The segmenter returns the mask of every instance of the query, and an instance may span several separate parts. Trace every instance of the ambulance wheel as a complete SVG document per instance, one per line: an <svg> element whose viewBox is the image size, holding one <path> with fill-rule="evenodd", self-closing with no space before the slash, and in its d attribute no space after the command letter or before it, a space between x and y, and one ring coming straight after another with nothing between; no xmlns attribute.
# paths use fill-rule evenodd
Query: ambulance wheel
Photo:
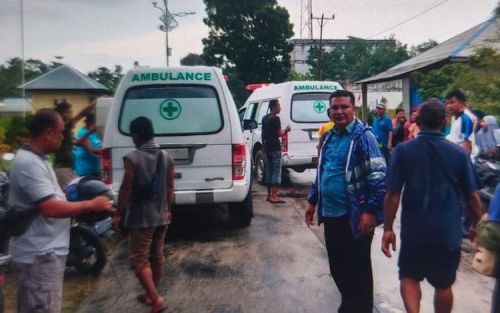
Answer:
<svg viewBox="0 0 500 313"><path fill-rule="evenodd" d="M248 193L243 202L237 203L229 203L229 216L232 223L237 227L246 227L250 225L253 214L253 206L252 191L250 187Z"/></svg>
<svg viewBox="0 0 500 313"><path fill-rule="evenodd" d="M265 156L263 151L262 149L258 151L257 152L254 159L254 176L258 183L262 185L264 184L264 175L265 167L264 169Z"/></svg>

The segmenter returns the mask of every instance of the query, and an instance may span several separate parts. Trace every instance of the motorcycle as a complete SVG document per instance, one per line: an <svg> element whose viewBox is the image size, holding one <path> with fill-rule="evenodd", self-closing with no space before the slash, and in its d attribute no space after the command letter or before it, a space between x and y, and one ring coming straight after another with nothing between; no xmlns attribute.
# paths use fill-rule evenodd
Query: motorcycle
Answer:
<svg viewBox="0 0 500 313"><path fill-rule="evenodd" d="M100 238L112 239L112 232L111 228L112 222L111 213L100 212L98 213L88 213L77 216L72 219L70 231L70 243L66 266L75 268L81 273L86 275L89 274L95 275L99 274L107 262L104 246ZM109 197L111 202L113 199L113 195L109 187L102 182L83 177L75 180L68 187L66 194L68 201L76 201L89 200L101 195L105 195ZM8 198L9 182L8 177L3 167L0 171L0 206L7 207ZM4 236L0 235L0 253L7 253L11 234ZM13 159L14 154L8 154L9 162ZM5 155L0 157L0 163L5 159ZM0 210L0 214L5 214L6 210Z"/></svg>
<svg viewBox="0 0 500 313"><path fill-rule="evenodd" d="M110 213L103 212L97 213L89 213L80 215L73 218L70 233L70 241L69 252L66 265L77 269L80 273L85 274L98 275L107 263L107 258L101 238L112 239L113 234L112 227L112 218ZM113 194L108 186L100 181L85 177L79 177L72 182L67 187L66 194L68 201L80 201L92 199L101 195L105 195L113 202Z"/></svg>
<svg viewBox="0 0 500 313"><path fill-rule="evenodd" d="M474 163L474 168L483 187L479 192L481 198L487 209L496 188L500 181L500 162L493 160L489 159L477 158Z"/></svg>

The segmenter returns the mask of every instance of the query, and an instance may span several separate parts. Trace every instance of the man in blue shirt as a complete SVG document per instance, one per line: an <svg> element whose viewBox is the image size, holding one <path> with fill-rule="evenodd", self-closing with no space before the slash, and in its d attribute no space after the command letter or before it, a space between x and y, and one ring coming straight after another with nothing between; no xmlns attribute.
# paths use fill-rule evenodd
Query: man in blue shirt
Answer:
<svg viewBox="0 0 500 313"><path fill-rule="evenodd" d="M373 283L370 251L374 228L382 219L382 203L385 190L385 178L386 164L371 129L354 117L355 97L350 91L341 90L333 93L330 98L330 110L335 126L326 133L320 153L316 180L312 186L308 199L309 205L306 211L305 220L307 225L312 225L317 206L319 223L324 223L325 240L331 273L342 296L342 301L339 313L373 313Z"/></svg>
<svg viewBox="0 0 500 313"><path fill-rule="evenodd" d="M455 280L460 258L460 247L462 238L461 225L462 208L459 197L463 196L469 204L475 223L479 220L481 213L481 202L477 192L479 188L476 176L469 158L463 149L445 139L441 131L445 124L445 110L443 105L438 99L431 99L422 104L418 112L417 122L421 130L416 139L398 145L392 155L387 182L387 191L384 204L384 235L382 241L382 250L386 256L391 257L390 246L394 252L396 248L396 236L393 230L393 223L399 204L403 187L401 223L401 249L398 262L402 296L407 312L414 313L419 312L421 295L420 282L425 278L435 289L435 313L451 312L453 302L453 295L451 287Z"/></svg>
<svg viewBox="0 0 500 313"><path fill-rule="evenodd" d="M373 130L385 159L387 163L388 162L391 148L392 150L392 142L393 132L392 121L386 114L386 106L382 103L378 103L376 106L376 116L373 123Z"/></svg>

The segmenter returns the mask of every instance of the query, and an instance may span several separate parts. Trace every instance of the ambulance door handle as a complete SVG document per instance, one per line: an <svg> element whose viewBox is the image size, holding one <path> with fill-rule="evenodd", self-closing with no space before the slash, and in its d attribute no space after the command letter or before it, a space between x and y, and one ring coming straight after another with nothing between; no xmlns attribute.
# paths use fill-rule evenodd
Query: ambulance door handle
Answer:
<svg viewBox="0 0 500 313"><path fill-rule="evenodd" d="M214 177L212 178L205 178L205 181L209 182L214 181L218 181L216 180L223 181L224 181L224 178L222 177Z"/></svg>
<svg viewBox="0 0 500 313"><path fill-rule="evenodd" d="M175 172L175 176L174 177L175 179L179 179L182 178L182 173L178 172Z"/></svg>

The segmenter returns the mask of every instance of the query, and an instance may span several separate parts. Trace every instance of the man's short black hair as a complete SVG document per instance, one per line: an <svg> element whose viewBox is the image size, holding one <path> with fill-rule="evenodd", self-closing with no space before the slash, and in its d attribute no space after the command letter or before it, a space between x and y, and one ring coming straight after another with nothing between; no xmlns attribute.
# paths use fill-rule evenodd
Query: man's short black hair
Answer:
<svg viewBox="0 0 500 313"><path fill-rule="evenodd" d="M354 107L355 105L355 97L353 93L347 90L337 90L330 95L330 99L329 100L331 105L331 103L332 99L338 97L349 97L351 102Z"/></svg>
<svg viewBox="0 0 500 313"><path fill-rule="evenodd" d="M440 128L446 118L446 113L445 108L442 102L434 98L432 98L425 101L420 107L418 112L417 121L417 125L422 128L429 130L436 130Z"/></svg>
<svg viewBox="0 0 500 313"><path fill-rule="evenodd" d="M446 100L449 100L454 97L461 102L464 103L466 102L467 98L463 91L460 90L460 89L456 89L447 93L446 98Z"/></svg>
<svg viewBox="0 0 500 313"><path fill-rule="evenodd" d="M68 110L73 106L69 103L68 103L65 99L60 102L59 103L56 99L54 104L55 106L55 111L59 113L60 114L62 114Z"/></svg>
<svg viewBox="0 0 500 313"><path fill-rule="evenodd" d="M57 127L57 122L60 117L59 113L52 109L39 109L29 123L28 128L31 137L37 137L41 135L46 129L53 128Z"/></svg>
<svg viewBox="0 0 500 313"><path fill-rule="evenodd" d="M269 110L271 110L279 104L279 101L277 99L273 99L269 101Z"/></svg>
<svg viewBox="0 0 500 313"><path fill-rule="evenodd" d="M400 112L404 112L404 110L405 109L400 108L396 109L395 113L398 114Z"/></svg>
<svg viewBox="0 0 500 313"><path fill-rule="evenodd" d="M153 126L151 120L143 116L141 116L131 121L129 129L130 129L130 131L131 135L135 136L142 141L146 142L154 138L154 131Z"/></svg>

